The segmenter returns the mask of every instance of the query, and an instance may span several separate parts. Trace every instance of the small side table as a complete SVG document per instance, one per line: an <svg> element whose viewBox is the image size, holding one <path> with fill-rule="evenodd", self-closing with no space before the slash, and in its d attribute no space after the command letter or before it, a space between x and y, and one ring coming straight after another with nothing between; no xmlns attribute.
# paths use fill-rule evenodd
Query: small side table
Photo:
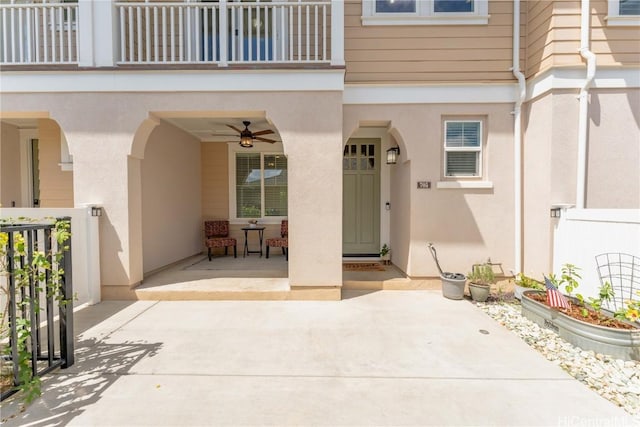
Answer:
<svg viewBox="0 0 640 427"><path fill-rule="evenodd" d="M244 230L244 248L243 257L247 257L247 254L255 253L259 253L261 258L263 254L262 248L263 244L263 238L265 227L244 227L240 229ZM260 248L259 250L249 250L248 243L248 231L257 231L258 233Z"/></svg>

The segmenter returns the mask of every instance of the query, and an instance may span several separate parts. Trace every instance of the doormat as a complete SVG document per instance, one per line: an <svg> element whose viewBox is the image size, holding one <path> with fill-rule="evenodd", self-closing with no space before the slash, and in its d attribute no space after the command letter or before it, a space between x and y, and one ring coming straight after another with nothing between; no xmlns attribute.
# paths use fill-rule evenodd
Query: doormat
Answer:
<svg viewBox="0 0 640 427"><path fill-rule="evenodd" d="M343 263L343 270L346 271L386 271L385 267L381 264L376 262L377 263Z"/></svg>

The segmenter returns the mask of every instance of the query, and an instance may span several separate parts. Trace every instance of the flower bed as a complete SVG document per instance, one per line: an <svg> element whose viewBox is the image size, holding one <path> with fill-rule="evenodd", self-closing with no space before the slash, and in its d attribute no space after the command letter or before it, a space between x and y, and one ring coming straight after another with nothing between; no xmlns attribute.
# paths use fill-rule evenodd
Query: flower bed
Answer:
<svg viewBox="0 0 640 427"><path fill-rule="evenodd" d="M573 304L571 308L566 310L560 310L549 307L546 303L545 291L524 291L522 301L522 315L541 326L554 331L560 336L569 342L585 350L590 350L626 360L640 360L640 328L632 324L619 321L608 316L603 311L597 312L587 309L587 317L583 315L583 307Z"/></svg>

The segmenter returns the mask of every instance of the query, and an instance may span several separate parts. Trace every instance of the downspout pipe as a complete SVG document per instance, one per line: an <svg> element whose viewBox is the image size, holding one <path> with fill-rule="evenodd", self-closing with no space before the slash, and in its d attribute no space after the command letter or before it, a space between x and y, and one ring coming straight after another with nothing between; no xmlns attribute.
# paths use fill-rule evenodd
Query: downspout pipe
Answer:
<svg viewBox="0 0 640 427"><path fill-rule="evenodd" d="M515 225L514 223L514 237L515 259L514 269L516 274L522 272L522 255L523 251L522 238L523 208L522 193L522 124L521 109L526 97L526 80L524 75L520 70L520 0L513 0L513 64L511 70L518 82L518 91L515 104L514 115L514 208Z"/></svg>
<svg viewBox="0 0 640 427"><path fill-rule="evenodd" d="M581 42L579 52L582 57L586 60L587 69L587 73L579 94L578 142L577 153L576 201L576 209L584 209L586 205L586 180L587 158L588 128L589 119L588 114L589 89L593 82L596 71L596 57L594 53L589 50L590 40L590 0L582 0L581 5Z"/></svg>

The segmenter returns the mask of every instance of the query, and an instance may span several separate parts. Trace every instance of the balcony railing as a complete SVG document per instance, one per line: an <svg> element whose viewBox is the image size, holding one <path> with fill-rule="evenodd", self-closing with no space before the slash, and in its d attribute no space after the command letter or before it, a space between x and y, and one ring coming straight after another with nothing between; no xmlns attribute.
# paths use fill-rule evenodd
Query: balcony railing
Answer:
<svg viewBox="0 0 640 427"><path fill-rule="evenodd" d="M161 64L214 64L222 67L232 64L324 64L343 65L343 8L341 0L278 0L228 1L162 0L81 2L77 3L43 0L31 2L13 0L0 4L0 65L75 64L82 66L146 65Z"/></svg>
<svg viewBox="0 0 640 427"><path fill-rule="evenodd" d="M78 3L57 3L44 1L40 3L17 3L13 0L10 4L0 4L0 32L2 39L0 46L0 64L78 64L78 33L77 29L78 15Z"/></svg>

